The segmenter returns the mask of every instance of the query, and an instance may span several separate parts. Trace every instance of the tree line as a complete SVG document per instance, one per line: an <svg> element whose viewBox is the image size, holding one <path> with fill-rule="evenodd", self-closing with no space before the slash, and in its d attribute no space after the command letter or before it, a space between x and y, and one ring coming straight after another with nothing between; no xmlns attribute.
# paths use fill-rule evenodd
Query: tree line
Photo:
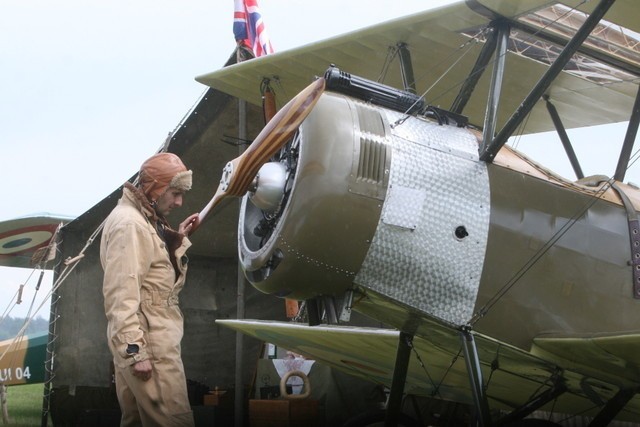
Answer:
<svg viewBox="0 0 640 427"><path fill-rule="evenodd" d="M0 340L6 340L15 337L25 324L26 319L17 317L8 316L0 319ZM32 319L26 330L25 335L44 332L48 331L48 320L40 316L36 317L37 318Z"/></svg>

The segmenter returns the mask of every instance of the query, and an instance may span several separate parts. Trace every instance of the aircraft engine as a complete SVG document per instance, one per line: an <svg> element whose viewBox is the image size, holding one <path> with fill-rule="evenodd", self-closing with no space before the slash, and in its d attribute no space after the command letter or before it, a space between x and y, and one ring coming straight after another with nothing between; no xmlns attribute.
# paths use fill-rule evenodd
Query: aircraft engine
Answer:
<svg viewBox="0 0 640 427"><path fill-rule="evenodd" d="M292 139L272 162L264 165L242 203L239 225L239 257L247 279L262 292L300 300L322 295L340 296L355 284L451 321L470 315L477 294L489 224L489 187L486 166L478 160L477 139L469 130L427 118L408 117L398 112L334 92L325 92Z"/></svg>

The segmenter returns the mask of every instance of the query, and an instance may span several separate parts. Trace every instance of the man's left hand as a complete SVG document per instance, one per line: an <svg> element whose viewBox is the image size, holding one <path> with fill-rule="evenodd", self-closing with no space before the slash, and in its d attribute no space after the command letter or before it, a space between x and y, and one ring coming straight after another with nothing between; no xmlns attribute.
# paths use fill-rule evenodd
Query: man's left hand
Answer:
<svg viewBox="0 0 640 427"><path fill-rule="evenodd" d="M150 379L153 371L151 360L147 359L142 361L136 362L132 367L132 374L143 381L146 381Z"/></svg>

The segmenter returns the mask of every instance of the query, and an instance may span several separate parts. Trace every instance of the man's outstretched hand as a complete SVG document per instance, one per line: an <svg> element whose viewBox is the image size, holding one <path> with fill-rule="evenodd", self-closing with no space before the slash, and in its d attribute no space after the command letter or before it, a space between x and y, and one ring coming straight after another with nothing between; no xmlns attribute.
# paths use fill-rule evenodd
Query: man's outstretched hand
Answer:
<svg viewBox="0 0 640 427"><path fill-rule="evenodd" d="M178 232L184 235L189 236L199 225L199 213L194 213L188 217L179 225Z"/></svg>

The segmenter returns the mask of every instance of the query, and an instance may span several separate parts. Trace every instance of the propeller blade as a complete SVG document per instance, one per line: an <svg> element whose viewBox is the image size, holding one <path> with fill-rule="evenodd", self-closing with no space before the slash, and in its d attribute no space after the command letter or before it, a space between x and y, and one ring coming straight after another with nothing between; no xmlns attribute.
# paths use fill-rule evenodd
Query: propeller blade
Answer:
<svg viewBox="0 0 640 427"><path fill-rule="evenodd" d="M220 183L213 197L200 213L196 225L192 228L191 233L201 224L212 210L227 196L240 197L246 193L251 183L262 165L269 161L272 156L280 150L293 135L318 101L325 87L325 78L318 78L280 109L261 131L250 146L239 156L225 165Z"/></svg>

